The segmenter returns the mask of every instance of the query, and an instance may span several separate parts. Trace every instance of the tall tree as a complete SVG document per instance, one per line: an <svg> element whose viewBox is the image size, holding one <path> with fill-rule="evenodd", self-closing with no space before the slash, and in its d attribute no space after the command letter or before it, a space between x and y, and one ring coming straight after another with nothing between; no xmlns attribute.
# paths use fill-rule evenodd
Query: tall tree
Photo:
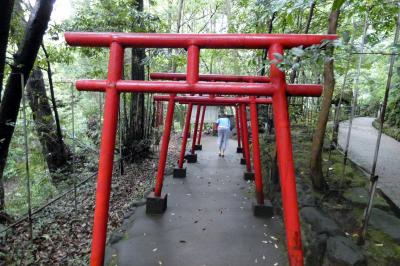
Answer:
<svg viewBox="0 0 400 266"><path fill-rule="evenodd" d="M304 33L307 34L308 34L311 25L312 17L313 19L314 10L316 5L316 1L312 1L310 5L310 8L309 13L305 27ZM296 69L293 69L291 73L290 74L289 83L294 83L296 79L297 73ZM295 58L295 63L296 63L300 62L300 58L298 57Z"/></svg>
<svg viewBox="0 0 400 266"><path fill-rule="evenodd" d="M180 33L181 25L182 16L183 14L182 15L183 10L183 6L184 0L179 0L178 14L177 23L177 27L176 32L179 33Z"/></svg>
<svg viewBox="0 0 400 266"><path fill-rule="evenodd" d="M266 63L268 51L268 49L264 49L262 53L262 66L260 75L263 76L265 75L266 69ZM273 30L273 23L277 15L277 11L273 12L270 19L268 23L268 34L271 34Z"/></svg>
<svg viewBox="0 0 400 266"><path fill-rule="evenodd" d="M89 3L86 1L82 1L77 4L76 18L69 22L68 29L75 31L102 31L139 32L154 31L158 24L154 17L144 12L143 4L143 0L124 0L120 1L104 0L94 0ZM150 142L146 139L145 124L146 118L145 97L143 93L123 93L123 113L122 111L124 125L123 144L123 152L124 156L131 155L140 159L150 147ZM144 49L131 49L130 67L125 65L127 69L130 69L130 78L134 80L145 80L145 67L144 63L146 56ZM97 51L93 53L101 53L101 51ZM89 54L94 52L90 50ZM89 53L83 53L87 56Z"/></svg>
<svg viewBox="0 0 400 266"><path fill-rule="evenodd" d="M313 138L311 154L310 166L312 182L315 189L322 190L325 186L325 182L322 170L322 150L329 113L331 107L334 88L335 84L334 71L334 65L333 54L334 50L333 46L327 46L327 58L324 67L324 86L323 99L316 129ZM328 34L336 34L340 12L340 7L335 6L336 0L332 6L329 18L328 29Z"/></svg>
<svg viewBox="0 0 400 266"><path fill-rule="evenodd" d="M54 90L53 75L50 61L50 57L48 52L43 43L41 45L43 52L45 56L47 68L46 70L48 78L49 84L50 93L52 106L53 107L54 117L56 128L57 137L58 143L62 144L63 143L63 139L60 121L56 102Z"/></svg>
<svg viewBox="0 0 400 266"><path fill-rule="evenodd" d="M6 57L6 52L7 48L8 38L10 27L11 18L14 2L14 0L3 0L0 4L0 101L1 103L1 99L3 84L4 73Z"/></svg>
<svg viewBox="0 0 400 266"><path fill-rule="evenodd" d="M181 31L182 24L183 8L184 4L184 0L179 0L178 11L176 25L176 33L180 33ZM175 58L173 56L172 61L172 72L175 73L177 69L177 63ZM179 51L175 49L174 51L176 52Z"/></svg>
<svg viewBox="0 0 400 266"><path fill-rule="evenodd" d="M69 169L69 165L68 163L70 156L69 150L62 139L60 140L58 136L55 120L52 113L48 98L46 94L42 71L37 68L32 71L26 87L29 104L32 110L33 119L35 123L35 128L42 147L42 152L45 158L54 184L57 184L61 181L66 179L66 173Z"/></svg>
<svg viewBox="0 0 400 266"><path fill-rule="evenodd" d="M24 36L15 55L10 74L4 91L4 95L0 107L0 211L4 211L4 201L3 174L7 160L8 152L10 144L14 131L22 95L22 87L25 86L37 56L43 37L48 25L55 0L37 0L25 29Z"/></svg>
<svg viewBox="0 0 400 266"><path fill-rule="evenodd" d="M132 160L142 158L149 148L149 143L145 139L145 100L144 93L130 93L130 118L128 123L124 140L124 155L131 155ZM139 48L132 48L131 67L131 80L145 80L145 70L143 62L146 56L145 49ZM137 0L133 7L139 12L143 12L143 0ZM135 23L141 25L140 16L138 16ZM138 25L132 25L133 29Z"/></svg>

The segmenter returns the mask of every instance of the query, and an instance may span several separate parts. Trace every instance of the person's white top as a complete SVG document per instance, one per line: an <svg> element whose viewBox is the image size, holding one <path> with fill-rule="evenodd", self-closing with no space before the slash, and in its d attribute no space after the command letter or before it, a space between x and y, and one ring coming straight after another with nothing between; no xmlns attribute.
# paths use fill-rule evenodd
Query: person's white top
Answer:
<svg viewBox="0 0 400 266"><path fill-rule="evenodd" d="M229 118L225 117L221 118L218 118L216 122L219 128L226 128L230 129L230 122Z"/></svg>

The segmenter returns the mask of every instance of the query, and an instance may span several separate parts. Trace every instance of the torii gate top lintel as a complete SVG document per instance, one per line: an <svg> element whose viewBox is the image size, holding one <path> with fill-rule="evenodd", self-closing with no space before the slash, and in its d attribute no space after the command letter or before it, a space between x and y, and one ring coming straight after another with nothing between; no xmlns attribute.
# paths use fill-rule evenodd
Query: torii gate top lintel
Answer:
<svg viewBox="0 0 400 266"><path fill-rule="evenodd" d="M191 46L196 46L200 48L221 49L264 49L269 47L274 44L279 44L285 49L301 46L306 47L318 44L325 40L333 40L337 39L337 35L329 34L322 35L318 34L181 34L159 33L129 33L73 32L65 32L65 38L68 44L72 46L101 47L106 47L110 46L112 42L117 42L124 47L147 48L188 48Z"/></svg>

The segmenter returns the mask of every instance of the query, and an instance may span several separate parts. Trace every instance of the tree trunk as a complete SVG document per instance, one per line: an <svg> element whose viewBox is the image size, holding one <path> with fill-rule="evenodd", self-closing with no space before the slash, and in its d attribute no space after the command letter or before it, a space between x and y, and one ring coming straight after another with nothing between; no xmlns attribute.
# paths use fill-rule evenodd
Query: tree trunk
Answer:
<svg viewBox="0 0 400 266"><path fill-rule="evenodd" d="M264 76L265 74L266 62L268 51L268 49L264 49L262 55L262 63L261 74L259 75ZM273 23L277 15L277 12L273 12L273 13L270 20L269 19L268 28L268 34L271 34L273 30Z"/></svg>
<svg viewBox="0 0 400 266"><path fill-rule="evenodd" d="M178 15L176 25L177 25L176 32L176 33L180 33L181 27L181 23L182 17L184 0L179 0L178 11ZM177 69L177 63L174 57L172 59L172 72L175 73ZM177 49L172 50L177 54Z"/></svg>
<svg viewBox="0 0 400 266"><path fill-rule="evenodd" d="M180 33L181 25L181 21L183 8L183 4L184 0L179 0L178 11L177 24L177 28L176 33Z"/></svg>
<svg viewBox="0 0 400 266"><path fill-rule="evenodd" d="M310 9L308 17L306 24L304 33L307 34L308 34L311 23L313 16L316 3L316 1L312 1L311 6L310 4ZM297 72L294 68L290 74L289 83L294 83L296 79L297 73ZM300 62L300 58L298 57L295 58L295 63L296 63Z"/></svg>
<svg viewBox="0 0 400 266"><path fill-rule="evenodd" d="M329 113L331 106L333 93L335 84L334 73L334 67L333 54L334 48L331 46L327 48L327 59L324 66L324 88L322 105L318 119L317 125L313 139L312 146L310 165L311 175L312 181L314 188L318 190L322 190L325 186L325 182L322 170L322 149L324 141L325 134L327 122L329 117ZM336 34L336 33L340 11L339 9L337 10L332 10L329 19L328 34Z"/></svg>
<svg viewBox="0 0 400 266"><path fill-rule="evenodd" d="M132 93L131 96L131 101L130 112L131 116L130 125L130 133L134 140L142 140L144 137L144 126L145 116L144 93ZM132 69L131 76L132 80L144 80L145 76L144 66L142 62L145 57L145 53L144 49L132 49Z"/></svg>
<svg viewBox="0 0 400 266"><path fill-rule="evenodd" d="M35 123L36 132L42 147L42 153L45 158L53 181L56 185L61 181L66 179L65 173L67 173L69 169L68 161L69 161L70 154L69 150L61 138L61 141L57 135L56 125L46 93L45 88L42 71L39 69L34 69L32 72L27 84L26 89L27 95L29 100L29 104L32 110L33 119Z"/></svg>
<svg viewBox="0 0 400 266"><path fill-rule="evenodd" d="M270 105L257 105L258 113L261 120L268 121L270 117L268 111L270 107ZM266 68L268 49L264 49L262 53L261 64L261 70L260 74L261 76L265 76L266 72ZM268 34L271 34L273 30L273 23L277 15L277 12L273 12L271 17L268 23Z"/></svg>
<svg viewBox="0 0 400 266"><path fill-rule="evenodd" d="M11 72L6 85L3 98L0 107L0 193L0 211L4 210L4 193L2 181L4 169L6 164L9 147L14 130L20 105L22 93L22 84L25 85L33 66L45 32L48 25L55 0L38 0L31 14L25 30L24 36L16 54L15 54ZM24 79L21 82L21 73Z"/></svg>
<svg viewBox="0 0 400 266"><path fill-rule="evenodd" d="M6 52L7 48L8 38L10 28L10 24L11 18L14 2L14 0L3 0L1 4L0 5L0 101L1 103L1 99L3 84L4 73L6 57Z"/></svg>
<svg viewBox="0 0 400 266"><path fill-rule="evenodd" d="M125 156L131 156L129 159L133 161L145 157L151 145L144 140L145 136L145 98L143 93L131 93L128 101L129 115L125 122L125 133L123 137L123 146L122 151ZM131 80L145 80L145 69L142 61L146 58L145 49L132 48L131 51ZM137 0L133 8L140 12L143 12L143 0ZM138 17L135 23L140 24L140 17Z"/></svg>
<svg viewBox="0 0 400 266"><path fill-rule="evenodd" d="M171 13L173 2L172 4L172 0L168 0L168 16L167 20L168 32L171 33L172 31L172 13ZM167 69L173 69L172 49L173 48L168 48L167 51L168 60L169 68Z"/></svg>
<svg viewBox="0 0 400 266"><path fill-rule="evenodd" d="M50 62L49 55L43 43L42 42L41 46L46 58L47 70L47 72L46 70L48 76L50 93L52 106L53 108L54 115L56 127L57 137L59 143L63 143L63 138L61 128L58 112L57 106L55 98L54 88L52 76L52 71Z"/></svg>

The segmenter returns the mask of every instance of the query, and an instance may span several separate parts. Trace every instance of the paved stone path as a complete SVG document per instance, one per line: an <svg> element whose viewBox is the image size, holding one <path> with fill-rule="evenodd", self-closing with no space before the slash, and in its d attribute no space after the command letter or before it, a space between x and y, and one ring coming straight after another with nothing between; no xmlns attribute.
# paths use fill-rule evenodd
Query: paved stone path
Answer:
<svg viewBox="0 0 400 266"><path fill-rule="evenodd" d="M383 134L382 136L379 154L377 164L377 170L376 172L379 176L378 186L383 192L400 209L400 142L399 142L388 136ZM372 126L374 118L366 117L360 117L353 120L349 150L349 158L367 169L371 170L378 131ZM340 123L339 134L339 145L344 148L345 146L349 124L348 120Z"/></svg>
<svg viewBox="0 0 400 266"><path fill-rule="evenodd" d="M283 225L279 216L268 219L254 217L252 213L253 189L253 184L245 182L243 178L244 167L239 164L241 154L236 154L236 144L232 139L224 158L218 157L216 150L216 137L202 137L203 150L198 152L198 163L187 165L187 179L174 179L170 176L166 176L163 192L169 193L167 210L162 216L150 216L145 214L145 207L139 207L134 215L134 220L129 226L122 240L108 247L108 256L113 258L113 265L141 266L150 265L192 266L225 266L268 265L287 265Z"/></svg>

